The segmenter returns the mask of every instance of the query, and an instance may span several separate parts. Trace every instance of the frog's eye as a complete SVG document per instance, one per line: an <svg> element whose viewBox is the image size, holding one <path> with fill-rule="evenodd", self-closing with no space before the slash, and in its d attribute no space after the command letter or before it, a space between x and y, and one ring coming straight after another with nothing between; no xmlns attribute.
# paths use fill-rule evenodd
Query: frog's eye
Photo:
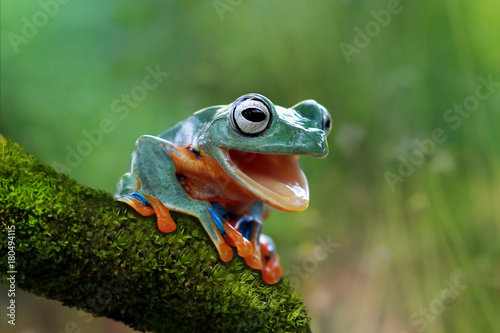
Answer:
<svg viewBox="0 0 500 333"><path fill-rule="evenodd" d="M268 128L271 122L271 111L264 101L254 98L250 98L236 102L231 111L231 115L230 116L232 125L240 132L245 135L254 136L261 134Z"/></svg>

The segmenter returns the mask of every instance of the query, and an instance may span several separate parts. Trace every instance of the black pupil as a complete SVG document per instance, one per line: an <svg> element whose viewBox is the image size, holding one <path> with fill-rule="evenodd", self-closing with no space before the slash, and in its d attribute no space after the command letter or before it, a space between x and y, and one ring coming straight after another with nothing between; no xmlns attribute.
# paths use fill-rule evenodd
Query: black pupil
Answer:
<svg viewBox="0 0 500 333"><path fill-rule="evenodd" d="M261 122L265 120L266 118L266 114L262 110L255 108L248 108L242 111L242 113L243 117L249 121L254 122Z"/></svg>

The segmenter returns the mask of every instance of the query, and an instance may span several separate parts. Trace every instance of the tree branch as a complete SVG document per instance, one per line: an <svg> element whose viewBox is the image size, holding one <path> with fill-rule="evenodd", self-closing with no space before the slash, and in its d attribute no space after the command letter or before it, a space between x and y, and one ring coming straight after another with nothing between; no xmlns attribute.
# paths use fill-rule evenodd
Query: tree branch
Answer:
<svg viewBox="0 0 500 333"><path fill-rule="evenodd" d="M143 218L126 205L116 201L107 193L81 185L29 155L18 145L1 138L0 165L0 242L2 267L7 267L8 251L7 226L15 226L15 252L16 286L41 296L62 301L65 305L85 310L97 316L104 316L121 321L137 330L161 332L308 332L309 319L301 299L296 293L287 278L275 285L268 285L263 282L260 272L247 267L242 259L237 256L230 263L222 263L214 247L198 221L182 214L173 214L178 227L173 233L163 234L157 229L154 217ZM7 269L1 268L1 280L6 283Z"/></svg>

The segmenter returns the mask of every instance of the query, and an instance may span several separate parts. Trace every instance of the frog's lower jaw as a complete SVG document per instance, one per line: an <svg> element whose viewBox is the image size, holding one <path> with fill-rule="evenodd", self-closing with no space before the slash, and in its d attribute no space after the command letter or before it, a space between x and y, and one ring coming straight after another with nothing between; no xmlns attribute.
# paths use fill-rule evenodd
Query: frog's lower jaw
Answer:
<svg viewBox="0 0 500 333"><path fill-rule="evenodd" d="M303 172L300 167L297 155L279 155L263 154L220 148L222 159L221 165L225 170L237 183L262 201L279 210L290 212L296 212L301 211L307 208L309 201L309 192L307 180Z"/></svg>

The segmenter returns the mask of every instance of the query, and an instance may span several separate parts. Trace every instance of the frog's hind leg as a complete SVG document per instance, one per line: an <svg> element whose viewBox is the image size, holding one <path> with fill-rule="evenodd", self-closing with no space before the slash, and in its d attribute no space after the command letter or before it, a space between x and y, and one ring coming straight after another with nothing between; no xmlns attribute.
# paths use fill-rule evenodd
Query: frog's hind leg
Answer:
<svg viewBox="0 0 500 333"><path fill-rule="evenodd" d="M120 201L126 203L136 210L138 213L144 216L149 216L155 214L155 212L153 208L149 203L143 196L139 196L137 192L132 192L131 194L122 196L117 199Z"/></svg>
<svg viewBox="0 0 500 333"><path fill-rule="evenodd" d="M263 234L260 237L260 248L262 255L262 260L263 264L262 273L264 281L269 284L273 284L279 282L281 278L282 274L282 269L280 265L279 257L276 251L275 245L271 238Z"/></svg>
<svg viewBox="0 0 500 333"><path fill-rule="evenodd" d="M253 268L262 270L263 280L269 284L274 284L280 281L282 274L279 258L274 243L271 238L261 233L262 227L261 221L253 217L244 217L239 219L235 226L235 229L240 232L243 237L249 240L252 246L252 252L244 258L248 266Z"/></svg>
<svg viewBox="0 0 500 333"><path fill-rule="evenodd" d="M144 216L149 216L155 213L154 209L144 197L135 192L140 189L140 182L136 175L129 173L125 173L121 178L116 188L114 197L119 201L126 203L132 207L140 214Z"/></svg>

